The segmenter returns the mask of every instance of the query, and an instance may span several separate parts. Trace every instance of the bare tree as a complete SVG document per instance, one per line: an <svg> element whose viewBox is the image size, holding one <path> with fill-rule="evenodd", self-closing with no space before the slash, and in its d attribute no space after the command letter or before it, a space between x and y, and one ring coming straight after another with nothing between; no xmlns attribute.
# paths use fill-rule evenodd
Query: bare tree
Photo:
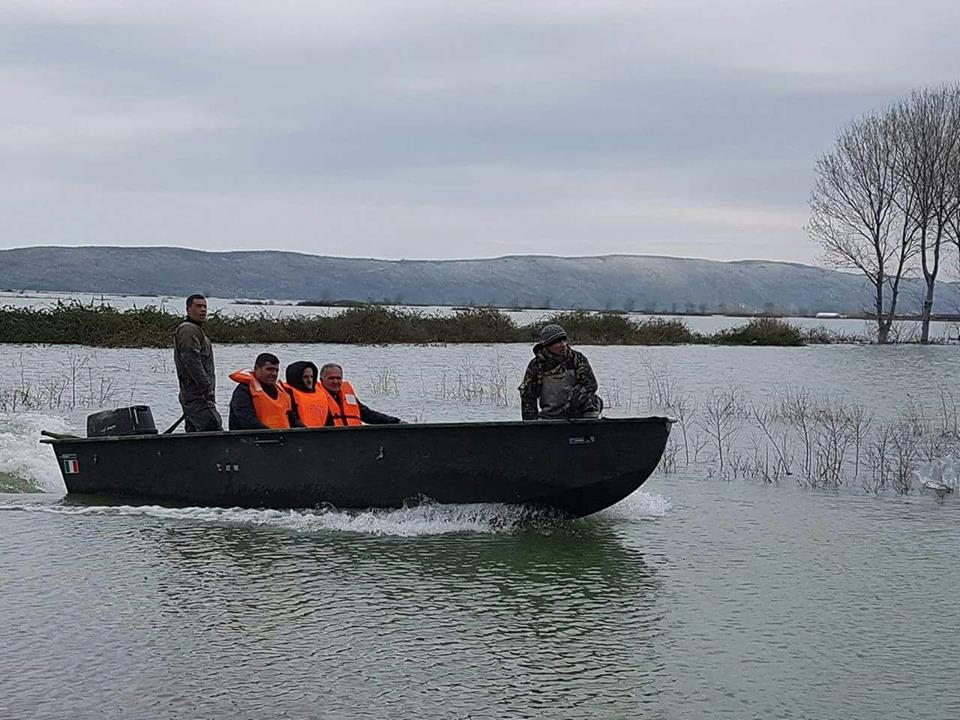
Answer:
<svg viewBox="0 0 960 720"><path fill-rule="evenodd" d="M911 201L896 170L896 128L888 112L883 117L869 116L852 123L842 130L832 151L816 162L816 178L810 201L811 217L807 230L812 238L821 245L823 263L836 267L859 269L873 286L878 343L886 343L895 314L900 285L909 261L916 251L914 239L915 229L900 212L904 207L911 208Z"/></svg>
<svg viewBox="0 0 960 720"><path fill-rule="evenodd" d="M946 182L949 197L952 201L952 205L946 215L946 232L949 240L958 251L956 256L960 262L960 143L959 141L953 153L949 156L945 164ZM949 95L950 115L955 126L960 125L960 85L953 86Z"/></svg>
<svg viewBox="0 0 960 720"><path fill-rule="evenodd" d="M896 168L901 180L901 191L896 198L898 208L915 230L919 257L925 284L922 308L921 342L927 344L936 282L943 252L947 247L950 221L956 210L957 197L950 181L950 172L960 145L960 119L957 112L958 87L946 87L914 91L909 98L896 106L890 113L896 136Z"/></svg>

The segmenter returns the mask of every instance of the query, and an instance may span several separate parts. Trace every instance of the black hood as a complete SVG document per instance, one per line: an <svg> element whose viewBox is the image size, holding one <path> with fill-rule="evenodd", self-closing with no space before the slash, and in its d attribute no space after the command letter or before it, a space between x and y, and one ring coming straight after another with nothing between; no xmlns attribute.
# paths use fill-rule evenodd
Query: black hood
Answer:
<svg viewBox="0 0 960 720"><path fill-rule="evenodd" d="M298 361L288 365L286 369L286 384L298 390L306 392L311 392L316 389L316 385L319 381L319 375L317 366L313 362L307 361ZM307 390L304 386L302 380L303 370L309 367L313 369L315 381L315 387L311 390Z"/></svg>

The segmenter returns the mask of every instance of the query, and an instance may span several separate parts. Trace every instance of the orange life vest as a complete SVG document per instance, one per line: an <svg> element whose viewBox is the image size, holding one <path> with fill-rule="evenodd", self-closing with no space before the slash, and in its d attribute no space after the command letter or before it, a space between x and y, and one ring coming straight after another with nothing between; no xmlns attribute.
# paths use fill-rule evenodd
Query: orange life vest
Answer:
<svg viewBox="0 0 960 720"><path fill-rule="evenodd" d="M314 392L306 392L285 384L286 390L291 394L296 405L299 418L306 427L322 427L326 425L332 403L329 394L321 387L317 387Z"/></svg>
<svg viewBox="0 0 960 720"><path fill-rule="evenodd" d="M247 385L250 392L257 417L267 428L278 429L290 427L289 414L292 409L292 401L283 383L277 381L277 398L273 398L268 394L250 371L239 370L230 374L230 378L238 383Z"/></svg>
<svg viewBox="0 0 960 720"><path fill-rule="evenodd" d="M328 399L330 415L332 415L335 426L351 426L362 425L359 402L352 386L349 382L343 380L338 401L328 392L324 388L324 393Z"/></svg>

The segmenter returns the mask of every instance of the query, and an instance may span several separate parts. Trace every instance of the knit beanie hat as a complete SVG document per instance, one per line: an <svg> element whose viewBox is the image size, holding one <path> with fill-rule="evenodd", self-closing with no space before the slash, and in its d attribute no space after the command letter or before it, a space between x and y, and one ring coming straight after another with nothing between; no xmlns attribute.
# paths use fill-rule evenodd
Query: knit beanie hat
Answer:
<svg viewBox="0 0 960 720"><path fill-rule="evenodd" d="M567 340L567 335L563 328L556 324L549 324L541 328L539 336L540 340L539 345L546 347L560 340Z"/></svg>

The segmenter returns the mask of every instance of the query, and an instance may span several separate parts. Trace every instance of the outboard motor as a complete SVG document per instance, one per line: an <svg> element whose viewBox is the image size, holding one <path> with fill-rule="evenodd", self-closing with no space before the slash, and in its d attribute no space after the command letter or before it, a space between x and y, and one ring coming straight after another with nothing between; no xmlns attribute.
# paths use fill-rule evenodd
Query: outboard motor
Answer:
<svg viewBox="0 0 960 720"><path fill-rule="evenodd" d="M89 415L87 419L87 437L121 436L154 434L158 433L150 407L145 405L134 406L103 411Z"/></svg>

